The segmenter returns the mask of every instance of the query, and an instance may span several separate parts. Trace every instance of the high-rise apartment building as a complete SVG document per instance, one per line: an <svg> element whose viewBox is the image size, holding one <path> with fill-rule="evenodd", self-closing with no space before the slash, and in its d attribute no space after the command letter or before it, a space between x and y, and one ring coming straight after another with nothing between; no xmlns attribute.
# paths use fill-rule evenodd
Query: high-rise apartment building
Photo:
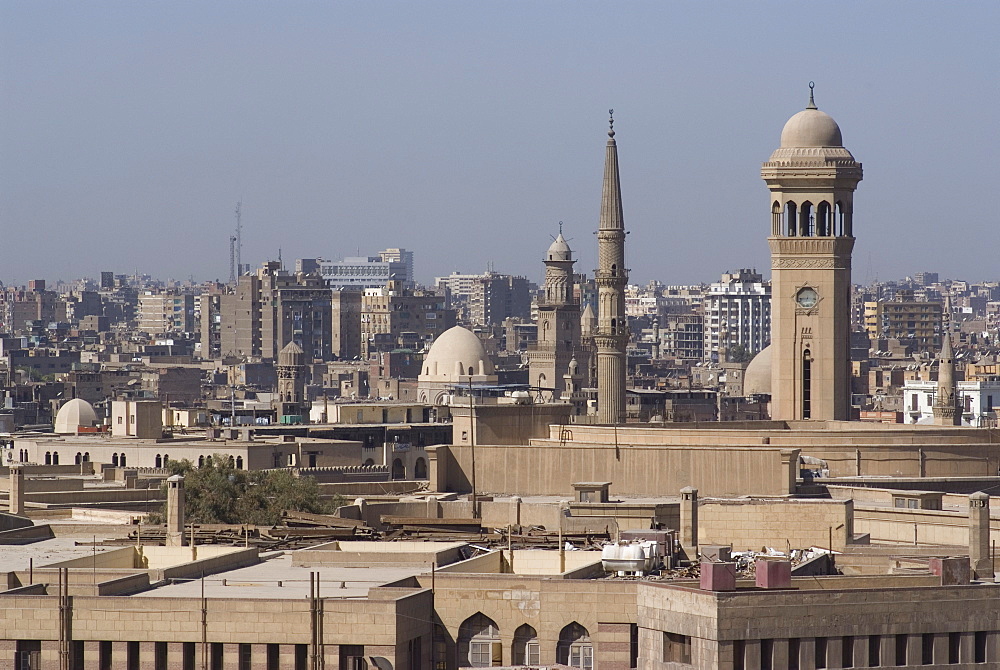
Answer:
<svg viewBox="0 0 1000 670"><path fill-rule="evenodd" d="M361 299L361 356L366 360L373 353L400 348L421 348L432 341L440 334L455 325L455 311L447 307L445 297L432 293L404 288L401 282L394 281L381 288L366 289Z"/></svg>
<svg viewBox="0 0 1000 670"><path fill-rule="evenodd" d="M703 299L704 321L704 355L706 359L723 362L726 357L719 354L722 349L731 352L738 347L749 353L759 352L770 343L771 327L771 284L763 280L762 275L751 269L740 269L735 272L722 274L720 282L712 283Z"/></svg>
<svg viewBox="0 0 1000 670"><path fill-rule="evenodd" d="M935 352L942 347L942 327L944 315L944 306L938 302L914 301L912 292L899 291L895 300L865 302L865 328L871 338L893 338L912 341L918 350Z"/></svg>
<svg viewBox="0 0 1000 670"><path fill-rule="evenodd" d="M331 292L319 276L299 273L292 275L280 269L280 263L271 261L266 263L254 273L240 276L234 292L220 295L218 300L219 332L219 351L222 356L231 355L275 360L281 349L290 342L294 342L304 350L307 360L330 358L331 326Z"/></svg>
<svg viewBox="0 0 1000 670"><path fill-rule="evenodd" d="M488 271L482 274L462 274L454 273L448 276L435 278L436 287L440 290L446 289L451 300L458 307L462 309L463 319L468 325L481 326L499 325L506 319L511 317L527 320L531 318L531 285L524 276L515 276Z"/></svg>
<svg viewBox="0 0 1000 670"><path fill-rule="evenodd" d="M152 335L171 333L189 333L195 331L195 297L190 294L182 294L174 292L162 292L144 291L138 295L139 306L138 315L138 327L139 331Z"/></svg>

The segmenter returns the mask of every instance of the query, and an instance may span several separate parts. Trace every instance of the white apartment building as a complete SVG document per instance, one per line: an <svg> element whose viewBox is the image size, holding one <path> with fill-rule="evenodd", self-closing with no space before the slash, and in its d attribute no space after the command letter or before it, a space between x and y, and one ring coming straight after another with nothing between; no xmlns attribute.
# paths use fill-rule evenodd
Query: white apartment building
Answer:
<svg viewBox="0 0 1000 670"><path fill-rule="evenodd" d="M719 350L723 345L731 351L738 346L750 352L760 352L770 343L771 325L771 284L763 280L762 275L751 269L741 269L735 272L723 274L720 282L711 284L703 299L704 321L704 354L706 360L719 362Z"/></svg>

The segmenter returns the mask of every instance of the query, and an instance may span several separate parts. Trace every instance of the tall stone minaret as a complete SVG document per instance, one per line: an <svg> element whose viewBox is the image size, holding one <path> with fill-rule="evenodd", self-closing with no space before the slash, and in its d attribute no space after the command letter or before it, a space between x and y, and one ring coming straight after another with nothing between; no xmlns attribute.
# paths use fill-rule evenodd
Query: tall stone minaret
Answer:
<svg viewBox="0 0 1000 670"><path fill-rule="evenodd" d="M598 288L598 326L594 339L597 355L598 421L604 424L623 423L625 419L626 353L628 330L625 313L625 291L628 275L625 265L625 236L616 141L613 126L613 110L609 110L611 115L608 137L598 238L598 266L595 277Z"/></svg>
<svg viewBox="0 0 1000 670"><path fill-rule="evenodd" d="M954 359L950 333L947 329L943 337L942 349L938 357L939 362L937 391L935 401L932 409L935 425L946 426L961 426L961 412L958 407L957 389L955 381Z"/></svg>

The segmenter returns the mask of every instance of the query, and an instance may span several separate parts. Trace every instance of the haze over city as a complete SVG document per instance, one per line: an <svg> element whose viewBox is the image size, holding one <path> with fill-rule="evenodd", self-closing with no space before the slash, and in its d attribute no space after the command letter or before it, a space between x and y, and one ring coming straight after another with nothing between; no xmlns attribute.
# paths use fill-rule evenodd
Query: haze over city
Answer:
<svg viewBox="0 0 1000 670"><path fill-rule="evenodd" d="M414 250L419 282L456 270L476 273L488 265L540 281L540 255L562 220L585 272L593 270L607 110L615 108L632 281L711 282L726 268L767 266L767 193L758 169L777 144L782 121L806 105L808 81L815 80L817 105L841 123L846 144L866 169L857 197L854 282L900 277L924 269L973 280L997 277L997 210L991 200L998 181L995 112L1000 105L995 38L1000 12L996 3L841 3L804 7L798 3L332 3L20 3L0 2L0 217L5 231L0 279L6 283L97 275L102 268L176 278L227 279L234 204L243 199L244 261L256 265L267 258L340 257L396 246Z"/></svg>

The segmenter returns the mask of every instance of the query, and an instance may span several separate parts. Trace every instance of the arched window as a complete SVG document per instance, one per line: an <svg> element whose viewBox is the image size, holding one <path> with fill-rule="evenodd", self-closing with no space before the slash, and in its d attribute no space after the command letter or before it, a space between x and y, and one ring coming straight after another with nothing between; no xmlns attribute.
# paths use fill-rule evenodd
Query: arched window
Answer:
<svg viewBox="0 0 1000 670"><path fill-rule="evenodd" d="M75 456L75 464L77 465L81 464L82 460L82 454L81 452L77 452Z"/></svg>
<svg viewBox="0 0 1000 670"><path fill-rule="evenodd" d="M119 458L117 453L114 453L112 457L112 466L114 467L118 467L119 465Z"/></svg>
<svg viewBox="0 0 1000 670"><path fill-rule="evenodd" d="M489 667L502 665L502 647L498 628L494 621L481 613L477 613L461 624L459 631L458 647L459 651L459 666L465 666L467 659L469 667Z"/></svg>
<svg viewBox="0 0 1000 670"><path fill-rule="evenodd" d="M83 455L83 462L90 462L90 457L89 452L85 452Z"/></svg>
<svg viewBox="0 0 1000 670"><path fill-rule="evenodd" d="M817 235L822 236L829 236L833 235L833 229L832 211L829 203L825 201L818 204L816 217L817 227Z"/></svg>
<svg viewBox="0 0 1000 670"><path fill-rule="evenodd" d="M52 457L51 452L46 452L45 457L45 465L51 465L52 463Z"/></svg>
<svg viewBox="0 0 1000 670"><path fill-rule="evenodd" d="M400 480L405 478L405 468L400 458L393 459L391 478L394 480Z"/></svg>
<svg viewBox="0 0 1000 670"><path fill-rule="evenodd" d="M531 625L524 624L516 629L512 649L512 659L514 665L523 665L536 666L540 664L540 645L537 636L537 632Z"/></svg>
<svg viewBox="0 0 1000 670"><path fill-rule="evenodd" d="M157 468L161 468L163 464L161 455L157 454L155 457L155 467Z"/></svg>
<svg viewBox="0 0 1000 670"><path fill-rule="evenodd" d="M370 467L375 465L375 461L371 458L367 458L369 459L366 459L363 465L367 467Z"/></svg>
<svg viewBox="0 0 1000 670"><path fill-rule="evenodd" d="M213 463L213 457L210 455L205 458L205 463L206 467L212 467Z"/></svg>
<svg viewBox="0 0 1000 670"><path fill-rule="evenodd" d="M414 467L414 479L427 479L428 476L426 460L421 457L416 460Z"/></svg>
<svg viewBox="0 0 1000 670"><path fill-rule="evenodd" d="M53 452L52 457L52 464L55 465L59 465L59 456L58 452Z"/></svg>
<svg viewBox="0 0 1000 670"><path fill-rule="evenodd" d="M237 456L235 460L235 468L240 470L243 469L243 460L242 456Z"/></svg>
<svg viewBox="0 0 1000 670"><path fill-rule="evenodd" d="M799 213L799 234L802 236L810 236L815 235L815 224L812 203L807 201L802 204Z"/></svg>
<svg viewBox="0 0 1000 670"><path fill-rule="evenodd" d="M474 374L474 369L471 365L469 368L468 366L468 374L469 376L473 376L475 373Z"/></svg>
<svg viewBox="0 0 1000 670"><path fill-rule="evenodd" d="M845 221L844 206L842 201L837 201L835 204L835 225L836 229L835 234L838 236L842 236L849 235L845 228Z"/></svg>
<svg viewBox="0 0 1000 670"><path fill-rule="evenodd" d="M812 362L810 349L806 349L803 353L802 364L802 419L811 419L811 364Z"/></svg>
<svg viewBox="0 0 1000 670"><path fill-rule="evenodd" d="M123 452L120 456L119 460L119 464L122 468L126 466L126 456Z"/></svg>
<svg viewBox="0 0 1000 670"><path fill-rule="evenodd" d="M772 206L772 227L771 236L781 236L781 206L779 202L775 201Z"/></svg>
<svg viewBox="0 0 1000 670"><path fill-rule="evenodd" d="M557 662L574 667L590 670L593 668L593 649L587 629L575 621L564 627L560 633L557 648Z"/></svg>
<svg viewBox="0 0 1000 670"><path fill-rule="evenodd" d="M200 455L198 459L198 467L200 468L204 467L205 463L205 459L204 455Z"/></svg>
<svg viewBox="0 0 1000 670"><path fill-rule="evenodd" d="M611 275L613 276L617 276L617 265L612 263L611 268Z"/></svg>
<svg viewBox="0 0 1000 670"><path fill-rule="evenodd" d="M167 467L168 465L169 459L169 455L164 453L163 458L163 467Z"/></svg>
<svg viewBox="0 0 1000 670"><path fill-rule="evenodd" d="M796 236L797 216L797 211L796 204L790 201L786 203L785 212L785 224L787 236Z"/></svg>

